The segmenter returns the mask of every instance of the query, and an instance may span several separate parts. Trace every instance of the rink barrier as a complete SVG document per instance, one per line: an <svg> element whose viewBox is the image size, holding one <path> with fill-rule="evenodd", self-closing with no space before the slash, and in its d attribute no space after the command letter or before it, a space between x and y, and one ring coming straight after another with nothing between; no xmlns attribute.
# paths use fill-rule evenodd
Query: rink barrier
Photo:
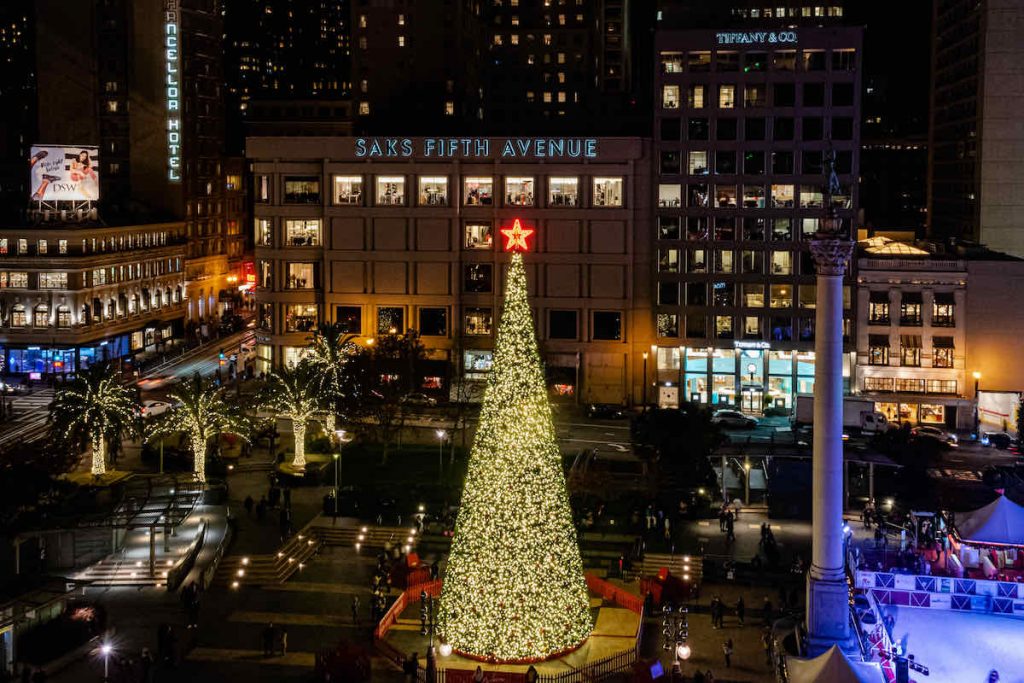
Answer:
<svg viewBox="0 0 1024 683"><path fill-rule="evenodd" d="M858 570L855 574L855 587L870 593L879 604L945 610L985 613L1024 618L1024 583L876 572Z"/></svg>

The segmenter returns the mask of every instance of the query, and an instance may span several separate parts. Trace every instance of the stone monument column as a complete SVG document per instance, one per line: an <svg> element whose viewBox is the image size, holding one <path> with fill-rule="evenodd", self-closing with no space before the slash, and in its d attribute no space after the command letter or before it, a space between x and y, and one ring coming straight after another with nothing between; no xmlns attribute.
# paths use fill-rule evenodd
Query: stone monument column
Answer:
<svg viewBox="0 0 1024 683"><path fill-rule="evenodd" d="M812 657L836 644L843 647L850 637L848 591L844 568L843 501L843 388L842 365L843 337L843 278L852 255L853 243L840 233L840 220L832 216L821 220L822 228L809 245L817 267L817 298L815 340L815 372L813 426L813 520L812 561L808 583L807 606L807 627Z"/></svg>

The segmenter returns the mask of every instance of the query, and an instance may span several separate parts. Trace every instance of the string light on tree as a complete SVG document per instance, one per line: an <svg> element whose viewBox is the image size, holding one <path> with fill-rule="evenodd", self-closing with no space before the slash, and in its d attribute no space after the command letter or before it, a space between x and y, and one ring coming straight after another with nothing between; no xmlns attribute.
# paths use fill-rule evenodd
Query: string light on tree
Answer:
<svg viewBox="0 0 1024 683"><path fill-rule="evenodd" d="M506 249L514 251L509 271L504 306L478 428L470 456L469 468L443 586L438 617L442 640L462 654L493 661L538 661L578 647L593 631L588 594L540 358L529 304L522 252L532 229L524 229L518 220L506 233Z"/></svg>

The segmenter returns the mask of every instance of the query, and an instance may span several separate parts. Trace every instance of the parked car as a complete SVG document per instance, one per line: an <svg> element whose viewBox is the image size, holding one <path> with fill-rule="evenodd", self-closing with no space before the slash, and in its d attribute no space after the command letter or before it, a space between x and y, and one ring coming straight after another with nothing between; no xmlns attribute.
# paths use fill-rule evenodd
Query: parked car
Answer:
<svg viewBox="0 0 1024 683"><path fill-rule="evenodd" d="M405 395L401 400L402 404L422 406L435 406L437 403L437 399L420 392L416 392Z"/></svg>
<svg viewBox="0 0 1024 683"><path fill-rule="evenodd" d="M596 403L587 405L586 412L587 418L604 419L622 419L628 417L626 410L622 406L615 404Z"/></svg>
<svg viewBox="0 0 1024 683"><path fill-rule="evenodd" d="M981 446L994 447L1001 450L1007 450L1010 446L1014 444L1014 440L1010 435L1005 432L986 432L981 435Z"/></svg>
<svg viewBox="0 0 1024 683"><path fill-rule="evenodd" d="M140 411L143 418L148 418L157 416L167 412L171 408L171 404L163 401L153 400L143 401Z"/></svg>
<svg viewBox="0 0 1024 683"><path fill-rule="evenodd" d="M726 428L739 429L750 429L755 428L758 424L758 420L739 411L733 410L718 410L712 415L711 422Z"/></svg>
<svg viewBox="0 0 1024 683"><path fill-rule="evenodd" d="M924 438L933 439L950 445L954 445L958 443L958 437L938 427L927 425L923 425L913 428L911 431L912 436L918 438Z"/></svg>

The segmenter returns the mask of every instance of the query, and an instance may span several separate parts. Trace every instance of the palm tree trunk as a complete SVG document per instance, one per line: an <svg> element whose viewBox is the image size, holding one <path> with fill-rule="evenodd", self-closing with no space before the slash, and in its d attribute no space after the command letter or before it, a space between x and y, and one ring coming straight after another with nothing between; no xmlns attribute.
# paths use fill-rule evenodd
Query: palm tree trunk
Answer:
<svg viewBox="0 0 1024 683"><path fill-rule="evenodd" d="M206 440L193 433L190 438L192 448L194 455L194 474L197 480L201 483L206 483L205 467L206 463Z"/></svg>
<svg viewBox="0 0 1024 683"><path fill-rule="evenodd" d="M103 437L92 439L92 462L91 471L94 476L100 476L106 473L106 443Z"/></svg>
<svg viewBox="0 0 1024 683"><path fill-rule="evenodd" d="M306 429L306 424L304 419L293 419L294 447L294 458L291 466L299 469L304 468L306 464L305 453L305 444L304 444Z"/></svg>

